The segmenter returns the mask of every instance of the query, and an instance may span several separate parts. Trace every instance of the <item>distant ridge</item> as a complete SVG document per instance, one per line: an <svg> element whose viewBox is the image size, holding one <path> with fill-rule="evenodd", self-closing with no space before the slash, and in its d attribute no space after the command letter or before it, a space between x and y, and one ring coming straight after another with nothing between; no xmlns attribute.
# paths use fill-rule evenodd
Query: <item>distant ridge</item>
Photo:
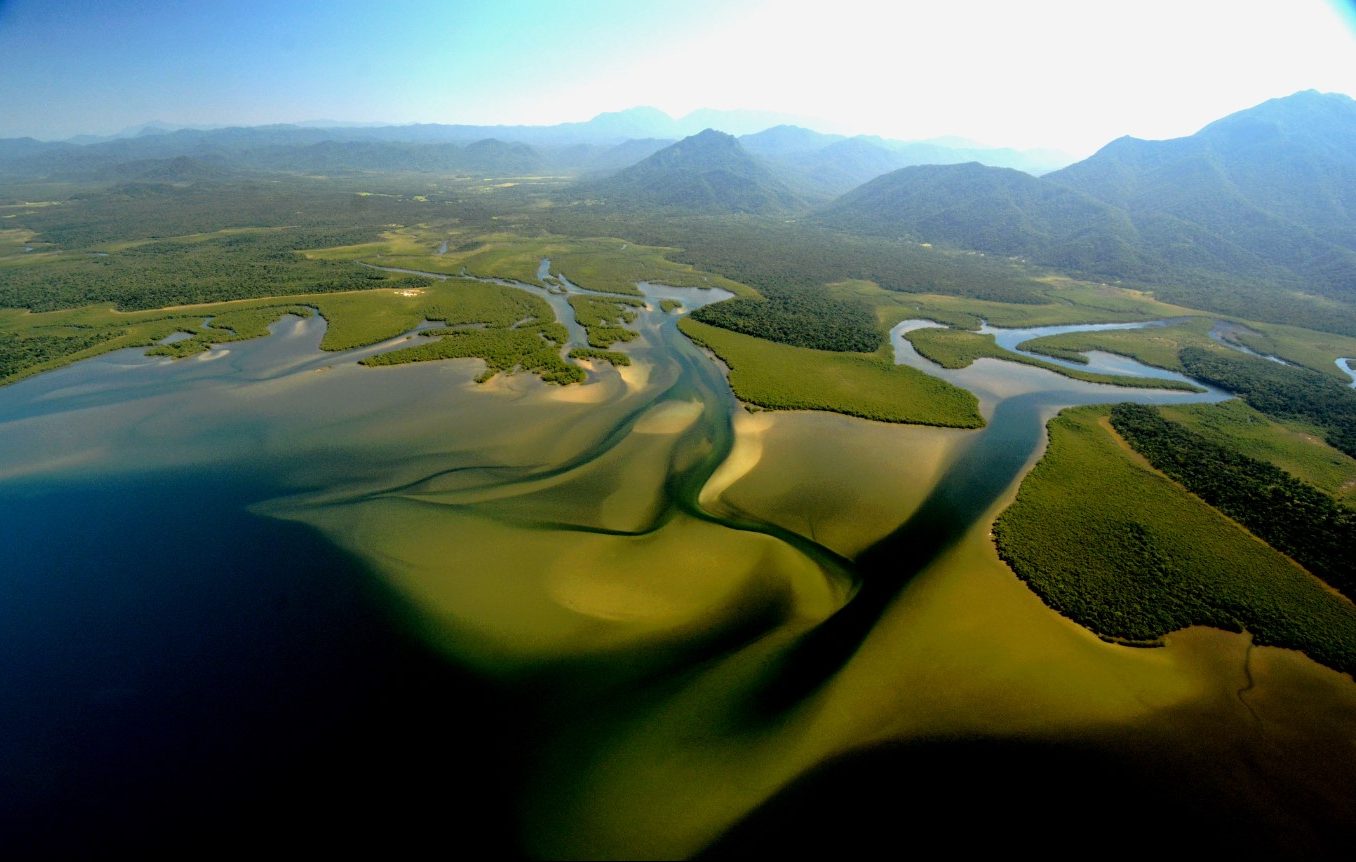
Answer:
<svg viewBox="0 0 1356 862"><path fill-rule="evenodd" d="M483 126L422 123L398 125L324 120L245 127L178 126L158 121L127 128L111 136L82 135L59 143L22 139L0 140L0 175L33 177L106 178L124 174L123 163L182 157L223 159L236 171L274 170L328 173L346 171L510 172L515 171L596 174L620 170L680 139L710 128L741 136L742 144L796 194L823 201L891 169L918 163L950 163L974 160L1038 173L1067 163L1060 156L1012 150L950 147L940 142L901 142L866 136L851 139L815 131L776 113L701 109L678 119L650 106L600 114L587 121L541 126ZM458 149L486 140L529 147L536 155L477 162L460 155Z"/></svg>
<svg viewBox="0 0 1356 862"><path fill-rule="evenodd" d="M1044 173L1067 164L1069 158L1051 151L1025 151L1002 148L986 148L966 142L961 146L932 142L893 141L875 136L860 135L850 138L822 134L805 129L782 126L740 139L751 152L764 158L794 186L825 198L839 195L874 178L904 167L927 164L953 164L976 162L991 166L1014 168L1034 175Z"/></svg>
<svg viewBox="0 0 1356 862"><path fill-rule="evenodd" d="M770 171L752 158L733 136L709 129L665 148L608 179L582 186L581 191L615 206L624 207L641 206L715 212L766 213L784 211L802 206L803 202Z"/></svg>
<svg viewBox="0 0 1356 862"><path fill-rule="evenodd" d="M1039 248L1043 262L1066 268L1083 270L1111 266L1125 268L1137 265L1136 232L1126 212L1083 193L1012 169L991 167L972 162L958 165L933 165L909 167L881 176L846 194L820 211L819 220L857 233L914 238L964 248L974 248L1005 255L1025 256Z"/></svg>
<svg viewBox="0 0 1356 862"><path fill-rule="evenodd" d="M1305 91L1229 115L1187 137L1163 141L1118 138L1084 161L1035 180L976 166L897 171L874 180L824 207L816 218L851 231L899 236L1020 257L1102 278L1123 279L1159 286L1160 295L1221 311L1256 316L1270 308L1294 311L1315 328L1356 334L1356 315L1325 307L1320 297L1356 302L1356 102L1344 95Z"/></svg>

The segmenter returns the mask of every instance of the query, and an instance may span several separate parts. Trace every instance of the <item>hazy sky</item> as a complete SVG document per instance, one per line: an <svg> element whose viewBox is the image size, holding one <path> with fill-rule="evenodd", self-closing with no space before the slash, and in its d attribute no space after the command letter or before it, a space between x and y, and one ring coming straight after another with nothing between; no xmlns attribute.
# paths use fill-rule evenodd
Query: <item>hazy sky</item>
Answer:
<svg viewBox="0 0 1356 862"><path fill-rule="evenodd" d="M1122 134L1156 138L1188 134L1214 118L1275 96L1310 88L1356 94L1356 18L1351 0L1188 0L980 2L686 0L682 2L503 0L488 2L288 0L0 0L0 136L62 137L84 132L105 133L150 120L187 124L250 124L326 119L388 122L545 123L584 119L603 111L650 104L677 116L699 107L764 109L807 117L823 130L914 138L956 134L992 144L1059 147L1081 155Z"/></svg>

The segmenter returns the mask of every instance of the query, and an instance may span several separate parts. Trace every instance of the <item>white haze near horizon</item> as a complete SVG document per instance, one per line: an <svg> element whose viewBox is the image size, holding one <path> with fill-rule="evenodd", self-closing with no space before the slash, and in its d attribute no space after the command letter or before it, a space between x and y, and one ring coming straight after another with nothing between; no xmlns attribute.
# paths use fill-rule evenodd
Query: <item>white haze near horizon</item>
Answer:
<svg viewBox="0 0 1356 862"><path fill-rule="evenodd" d="M955 136L994 146L1050 147L1081 157L1121 135L1161 139L1185 135L1226 114L1303 89L1356 93L1356 0L1142 0L1133 4L1077 0L878 2L871 0L656 0L640 6L627 0L455 0L389 0L390 8L349 0L270 5L264 0L62 0L0 0L0 72L11 86L0 91L0 136L66 137L79 133L108 133L151 120L192 126L255 125L330 117L362 123L554 124L641 105L654 106L677 118L702 107L780 113L821 131L915 139Z"/></svg>
<svg viewBox="0 0 1356 862"><path fill-rule="evenodd" d="M657 50L642 62L553 97L561 114L589 115L594 91L607 91L617 105L650 104L678 115L699 107L745 107L799 114L824 131L914 139L954 135L993 145L1056 148L1081 157L1121 135L1158 139L1189 135L1216 118L1305 88L1356 94L1356 30L1335 4L1321 0L1262 2L1251 0L1147 0L1117 4L1079 0L994 3L880 3L861 0L830 2L764 2L694 39Z"/></svg>

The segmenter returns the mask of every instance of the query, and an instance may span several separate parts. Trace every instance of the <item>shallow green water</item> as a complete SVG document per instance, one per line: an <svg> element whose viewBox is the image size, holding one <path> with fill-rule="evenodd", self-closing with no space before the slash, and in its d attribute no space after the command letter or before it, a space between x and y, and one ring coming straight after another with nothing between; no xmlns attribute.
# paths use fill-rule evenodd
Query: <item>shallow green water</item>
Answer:
<svg viewBox="0 0 1356 862"><path fill-rule="evenodd" d="M157 610L137 618L146 640L87 684L66 669L35 673L9 705L96 690L150 667L176 688L214 690L204 665L166 660L181 644L157 634L166 619L214 619L211 585L228 576L253 603L196 630L198 654L238 662L230 644L249 643L259 680L325 670L286 707L296 727L326 725L381 701L383 672L398 680L390 718L318 734L318 745L370 753L398 740L407 764L364 767L379 783L327 781L350 799L374 800L399 784L401 805L375 806L383 835L414 800L480 799L458 823L468 843L550 856L686 855L707 844L783 785L830 756L887 739L942 733L1021 736L1043 726L1071 736L1194 704L1232 728L1238 700L1215 706L1214 689L1236 690L1232 635L1152 652L1105 645L1045 609L993 559L986 526L1043 446L1043 422L1065 405L1121 400L1175 403L1223 397L1099 386L992 359L946 372L918 357L895 329L897 358L977 392L989 425L980 432L884 426L834 416L744 414L715 364L682 336L658 300L677 297L689 311L720 293L642 285L653 308L639 319L631 369L597 368L583 387L551 387L523 374L478 387L474 360L367 369L355 361L399 342L338 354L318 351L323 320L284 318L271 337L175 363L118 352L0 389L0 499L21 555L9 575L11 628L44 607L52 636L30 635L24 663L69 637L68 595L81 607L140 589ZM43 790L45 757L70 757L58 739L21 774L33 811L50 813L94 775L100 794L160 801L177 786L161 772L123 774L96 752L125 749L95 706L73 737L91 754ZM267 736L278 685L239 684L226 700L260 720L247 741ZM320 754L296 755L279 743L257 768L261 785L240 778L228 786L241 797ZM338 583L368 585L340 614L316 604L329 574ZM189 784L213 782L232 758L226 745L214 756L188 760ZM266 630L251 621L279 594L313 597ZM122 696L131 715L165 714L165 700L132 683ZM93 653L118 640L121 617L109 613L84 641ZM187 726L229 738L230 712L217 704ZM417 765L422 755L469 774L451 786L429 779ZM32 739L41 712L10 708L11 739ZM1318 672L1315 702L1346 703L1350 692ZM369 640L374 652L346 691L344 661ZM335 659L289 639L303 628L320 644L333 623ZM441 719L409 726L401 714L436 704ZM903 503L861 501L856 488L887 498L895 481ZM1277 680L1308 673L1280 662ZM442 667L455 669L456 682L436 681ZM298 795L318 789L294 777ZM808 486L795 475L831 476ZM429 686L447 691L424 703Z"/></svg>

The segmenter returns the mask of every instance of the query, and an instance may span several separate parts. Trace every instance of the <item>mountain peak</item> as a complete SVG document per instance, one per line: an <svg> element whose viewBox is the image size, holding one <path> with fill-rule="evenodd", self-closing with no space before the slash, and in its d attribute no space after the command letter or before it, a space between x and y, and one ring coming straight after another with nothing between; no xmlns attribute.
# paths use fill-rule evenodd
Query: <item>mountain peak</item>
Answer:
<svg viewBox="0 0 1356 862"><path fill-rule="evenodd" d="M733 135L711 128L707 128L686 138L685 140L701 143L705 145L739 146L737 140Z"/></svg>
<svg viewBox="0 0 1356 862"><path fill-rule="evenodd" d="M1205 138L1226 137L1246 128L1255 132L1265 127L1272 133L1325 137L1337 142L1343 139L1349 146L1356 132L1356 100L1341 93L1323 93L1312 89L1273 99L1214 121L1199 131L1198 136Z"/></svg>
<svg viewBox="0 0 1356 862"><path fill-rule="evenodd" d="M796 207L800 202L778 179L746 152L734 136L712 129L706 129L665 148L608 179L585 187L591 192L618 206L643 205L720 212L774 212Z"/></svg>

